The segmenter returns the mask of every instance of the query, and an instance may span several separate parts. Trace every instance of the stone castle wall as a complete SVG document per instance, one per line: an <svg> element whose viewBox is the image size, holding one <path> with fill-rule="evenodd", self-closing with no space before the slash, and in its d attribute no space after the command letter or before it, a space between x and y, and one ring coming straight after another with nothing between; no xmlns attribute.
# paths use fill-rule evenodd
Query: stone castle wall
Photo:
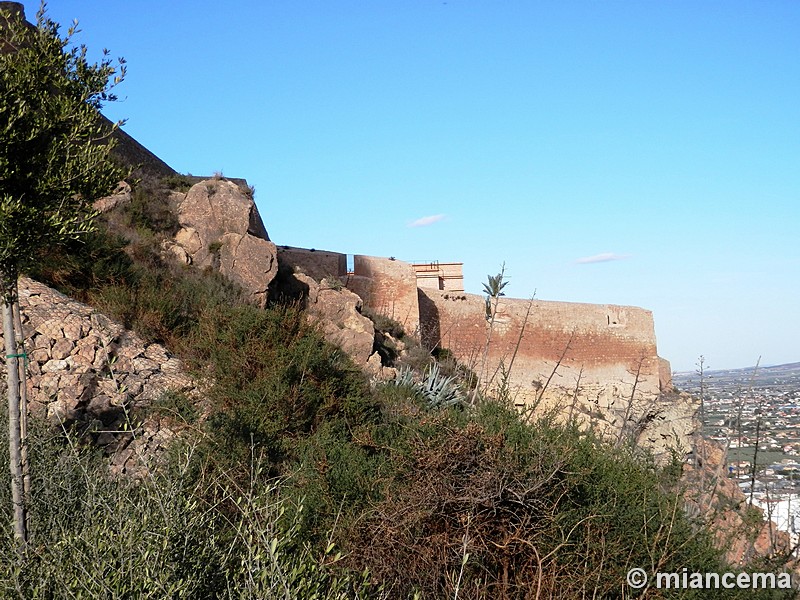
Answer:
<svg viewBox="0 0 800 600"><path fill-rule="evenodd" d="M338 278L346 275L347 269L347 256L344 254L322 250L298 248L287 246L277 246L278 260L280 265L289 267L296 271L300 271L318 281L328 278Z"/></svg>
<svg viewBox="0 0 800 600"><path fill-rule="evenodd" d="M545 398L571 397L577 386L582 397L609 403L612 396L624 396L627 388L631 388L638 372L637 391L642 394L658 394L660 390L659 360L657 353L652 312L634 307L523 300L500 298L493 326L487 318L484 297L476 295L420 290L420 300L423 340L426 345L448 348L455 356L485 378L494 376L502 362L506 369L511 365L510 382L516 389L519 403L529 404L546 385Z"/></svg>
<svg viewBox="0 0 800 600"><path fill-rule="evenodd" d="M418 287L427 289L442 290L450 292L464 292L463 271L463 263L442 263L438 261L425 263L412 263L416 274Z"/></svg>
<svg viewBox="0 0 800 600"><path fill-rule="evenodd" d="M361 297L365 306L400 323L406 332L413 335L418 335L420 320L415 269L408 263L388 258L355 255L354 260L354 274L347 276L345 286Z"/></svg>
<svg viewBox="0 0 800 600"><path fill-rule="evenodd" d="M510 399L520 408L533 406L553 410L562 417L569 416L612 437L623 436L649 446L657 456L668 457L672 449L687 450L697 425L694 416L697 408L691 398L677 398L661 393L670 390L669 362L658 357L652 312L637 307L540 301L500 298L493 322L487 318L484 296L418 289L422 342L430 348L441 347L450 350L459 361L469 367L490 390L498 390L505 370Z"/></svg>
<svg viewBox="0 0 800 600"><path fill-rule="evenodd" d="M419 309L417 297L417 276L411 264L393 259L359 255L353 256L353 272L347 273L347 255L339 253L321 250L278 246L278 263L303 273L318 281L328 278L340 278L345 287L359 296L362 300L363 306L376 313L384 315L399 322L408 334L418 335L419 330Z"/></svg>
<svg viewBox="0 0 800 600"><path fill-rule="evenodd" d="M346 255L332 252L284 247L279 249L279 261L318 279L338 275L349 289L361 297L364 307L399 321L409 333L417 332L427 348L445 347L483 378L496 380L502 363L506 369L512 364L510 378L519 404L529 404L540 399L551 400L576 395L608 407L626 396L655 396L670 386L670 364L658 357L652 312L636 307L523 300L500 298L488 350L486 344L490 328L486 316L484 297L457 290L441 290L426 286L425 273L420 279L420 266L392 259L355 255L354 272L346 274Z"/></svg>

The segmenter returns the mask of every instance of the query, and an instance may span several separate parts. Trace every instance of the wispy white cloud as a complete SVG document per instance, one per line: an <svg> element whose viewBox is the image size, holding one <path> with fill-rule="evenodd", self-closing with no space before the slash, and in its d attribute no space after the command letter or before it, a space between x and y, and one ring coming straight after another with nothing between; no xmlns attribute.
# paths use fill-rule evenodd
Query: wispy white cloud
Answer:
<svg viewBox="0 0 800 600"><path fill-rule="evenodd" d="M411 222L408 226L411 227L422 227L431 225L445 218L445 214L438 214L434 215L422 217Z"/></svg>
<svg viewBox="0 0 800 600"><path fill-rule="evenodd" d="M579 264L589 264L622 260L630 258L632 256L628 254L618 254L610 252L607 252L587 257L578 258L575 262Z"/></svg>

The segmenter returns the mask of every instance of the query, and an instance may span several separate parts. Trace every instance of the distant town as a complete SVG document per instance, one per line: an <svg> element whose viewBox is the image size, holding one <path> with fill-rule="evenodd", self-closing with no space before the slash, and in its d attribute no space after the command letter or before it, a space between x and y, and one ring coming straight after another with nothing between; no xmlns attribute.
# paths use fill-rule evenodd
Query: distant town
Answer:
<svg viewBox="0 0 800 600"><path fill-rule="evenodd" d="M702 420L704 435L720 444L728 451L728 476L739 479L739 488L784 530L796 536L800 530L800 362L783 365L731 370L707 370L701 376L700 370L675 374L673 379L675 387L703 400L699 415Z"/></svg>

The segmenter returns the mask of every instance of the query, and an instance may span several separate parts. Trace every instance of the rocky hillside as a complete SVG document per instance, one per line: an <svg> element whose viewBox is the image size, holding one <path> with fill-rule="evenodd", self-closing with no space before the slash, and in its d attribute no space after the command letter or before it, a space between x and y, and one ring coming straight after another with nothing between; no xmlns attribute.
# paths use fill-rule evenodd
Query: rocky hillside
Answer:
<svg viewBox="0 0 800 600"><path fill-rule="evenodd" d="M246 301L265 308L271 294L301 302L309 320L317 324L326 340L341 348L359 366L379 381L393 378L408 351L406 344L385 330L376 330L374 321L364 315L364 299L345 287L345 277L324 276L312 269L313 277L294 261L281 265L282 255L272 243L247 186L216 177L189 185L179 181L185 189L168 190L155 183L145 197L140 190L137 195L123 182L112 196L99 200L95 206L105 213L112 231L120 226L120 213L158 212L161 225L157 251L159 258L189 269L215 272L242 288ZM100 313L71 301L40 284L25 279L22 302L36 302L26 309L31 357L31 393L38 408L49 416L89 423L99 417L107 432L120 428L128 406L143 406L164 390L185 391L192 387L175 359L168 359L162 346L150 345ZM686 394L670 394L650 398L630 397L626 411L574 400L561 407L562 418L578 417L612 441L628 435L666 460L674 451L682 455L689 452L696 427L696 401ZM117 452L128 447L116 438L130 439L131 434L103 433L97 439ZM357 289L371 289L363 275ZM424 354L417 341L409 346ZM161 208L136 206L148 202Z"/></svg>
<svg viewBox="0 0 800 600"><path fill-rule="evenodd" d="M625 574L642 567L668 572L785 569L785 540L766 534L759 514L743 510L705 448L688 467L682 460L694 428L691 397L669 394L649 312L631 307L542 305L534 336L523 337L532 304L486 302L479 296L421 293L413 266L390 258L356 257L352 275L340 255L290 250L281 254L269 238L246 182L217 176L206 180L181 176L125 136L118 136L135 175L97 203L99 227L61 245L43 247L20 284L22 349L27 376L24 397L31 419L21 428L10 403L10 429L0 428L0 461L12 465L12 482L0 490L0 598L192 598L471 599L631 597ZM570 347L582 359L568 366L577 379L566 407L543 403L544 393ZM486 349L480 369L465 360L475 344ZM39 29L55 37L58 25L43 20ZM518 408L516 386L533 394ZM21 19L21 4L0 2ZM660 590L644 588L639 597L660 597ZM310 258L314 269L286 260ZM453 347L442 344L449 329Z"/></svg>
<svg viewBox="0 0 800 600"><path fill-rule="evenodd" d="M33 280L24 277L20 282L19 291L25 345L28 355L28 400L31 413L67 429L76 428L87 435L111 457L112 470L119 473L140 474L147 460L163 451L176 432L156 416L140 419L152 403L170 391L198 397L197 384L187 373L183 363L159 344L146 342L140 336L99 312Z"/></svg>
<svg viewBox="0 0 800 600"><path fill-rule="evenodd" d="M441 348L432 355L390 319L365 311L363 300L334 277L314 277L281 264L246 188L216 177L190 185L178 179L171 191L156 183L126 187L100 202L105 228L87 242L50 257L37 275L81 302L31 279L21 284L32 411L103 448L116 473L147 475L137 489L162 499L134 505L135 492L98 500L112 523L137 524L116 510L133 510L172 532L192 531L199 539L181 540L182 553L162 555L147 526L127 533L137 549L125 562L133 565L142 548L169 568L157 574L204 597L217 597L245 571L252 572L251 557L269 554L275 530L292 543L282 549L280 561L300 561L308 575L284 583L303 598L309 581L329 591L343 584L366 598L453 597L459 575L466 584L459 596L472 598L545 596L571 598L588 588L601 597L617 591L627 569L657 557L672 569L688 563L711 570L726 569L702 521L683 514L684 504L706 507L677 480L680 462L663 469L648 461L639 441L656 427L602 440L558 415L521 415L503 399L475 398L474 377ZM47 542L37 551L38 571L61 582L59 548L75 548L57 536L76 527L72 520L33 532ZM252 515L271 502L255 491L278 485L288 524ZM664 398L665 407L649 421L674 435L676 415L670 418L669 407L692 406L689 397ZM744 565L775 552L757 540L731 558ZM46 495L33 503L38 514L50 514L58 496L44 479L35 487ZM54 456L57 465L76 460L69 449L36 442L38 457ZM114 537L100 526L83 532L91 549ZM155 456L181 480L160 480L159 471L147 470ZM198 563L216 576L201 580L178 575ZM124 548L89 558L87 564L117 572L106 561ZM150 585L150 570L141 567L126 580ZM343 552L323 569L317 561L334 547ZM732 507L729 518L745 524L752 518ZM37 471L41 477L56 468L50 463ZM117 495L121 480L104 488ZM665 524L642 531L641 522ZM235 532L256 532L245 541ZM284 574L296 568L281 562ZM210 540L206 531L222 532Z"/></svg>

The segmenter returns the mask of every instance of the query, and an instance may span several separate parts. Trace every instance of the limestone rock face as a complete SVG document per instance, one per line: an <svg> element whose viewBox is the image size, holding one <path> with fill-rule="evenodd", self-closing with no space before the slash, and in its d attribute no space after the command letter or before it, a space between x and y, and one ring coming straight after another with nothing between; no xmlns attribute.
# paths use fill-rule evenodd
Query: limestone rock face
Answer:
<svg viewBox="0 0 800 600"><path fill-rule="evenodd" d="M187 254L191 263L199 267L212 267L241 285L257 304L265 306L269 285L277 273L277 249L269 238L254 202L235 183L221 179L211 179L195 184L178 204L178 218L181 228L176 234L174 240Z"/></svg>
<svg viewBox="0 0 800 600"><path fill-rule="evenodd" d="M379 352L374 352L369 358L365 368L366 372L374 378L374 380L384 382L392 380L396 378L398 374L397 368L391 367L384 367Z"/></svg>
<svg viewBox="0 0 800 600"><path fill-rule="evenodd" d="M293 276L306 292L305 299L306 309L311 320L318 323L326 340L340 347L359 367L365 367L373 352L375 333L372 321L360 313L361 298L344 288L331 287L325 279L321 284L300 272Z"/></svg>
<svg viewBox="0 0 800 600"><path fill-rule="evenodd" d="M701 427L697 418L699 403L687 393L680 394L670 393L653 399L647 411L642 417L643 426L639 435L638 441L641 445L650 449L656 457L666 462L670 459L673 451L684 454L690 451L694 444L694 438Z"/></svg>
<svg viewBox="0 0 800 600"><path fill-rule="evenodd" d="M184 247L171 240L164 240L161 245L162 251L166 253L168 252L175 260L182 264L188 265L192 264L192 258L191 256Z"/></svg>
<svg viewBox="0 0 800 600"><path fill-rule="evenodd" d="M321 289L318 295L317 303L313 312L321 319L326 338L331 342L341 347L359 365L365 365L372 352L374 340L374 330L372 322L357 311L361 304L361 299L348 290Z"/></svg>
<svg viewBox="0 0 800 600"><path fill-rule="evenodd" d="M87 431L111 458L112 468L117 472L137 475L145 472L147 463L156 456L177 433L176 426L150 417L144 422L137 422L138 410L146 407L168 390L184 393L198 399L199 392L180 361L158 344L147 343L132 332L89 307L73 300L42 284L26 278L19 278L19 295L28 365L27 389L30 412L47 418L55 424L61 423Z"/></svg>

